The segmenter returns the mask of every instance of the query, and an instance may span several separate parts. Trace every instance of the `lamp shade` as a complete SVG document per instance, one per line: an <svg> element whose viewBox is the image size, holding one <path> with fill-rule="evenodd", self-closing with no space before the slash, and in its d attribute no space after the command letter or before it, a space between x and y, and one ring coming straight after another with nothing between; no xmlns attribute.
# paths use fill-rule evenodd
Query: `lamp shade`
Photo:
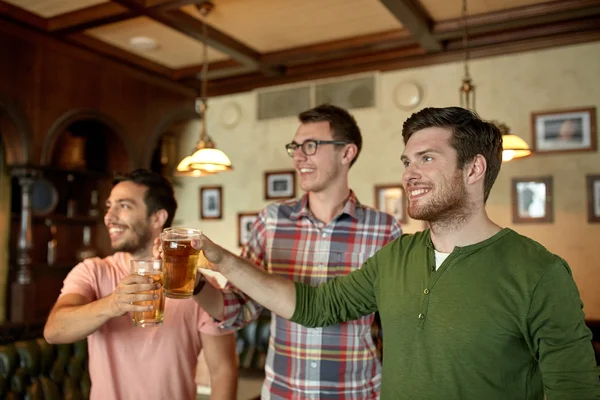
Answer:
<svg viewBox="0 0 600 400"><path fill-rule="evenodd" d="M505 134L502 136L503 140L503 149L502 158L503 162L509 161L513 159L518 158L526 157L532 154L531 150L527 144L523 139L516 135L512 134Z"/></svg>
<svg viewBox="0 0 600 400"><path fill-rule="evenodd" d="M202 148L197 150L190 156L185 157L179 164L177 167L177 175L182 176L204 176L226 171L232 170L231 162L227 155L220 150L213 148Z"/></svg>

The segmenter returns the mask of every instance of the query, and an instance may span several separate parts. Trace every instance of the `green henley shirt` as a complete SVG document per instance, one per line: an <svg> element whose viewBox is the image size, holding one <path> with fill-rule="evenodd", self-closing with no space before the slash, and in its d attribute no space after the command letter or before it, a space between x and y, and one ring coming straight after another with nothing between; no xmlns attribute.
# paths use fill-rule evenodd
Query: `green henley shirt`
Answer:
<svg viewBox="0 0 600 400"><path fill-rule="evenodd" d="M600 388L591 341L591 333L585 324L580 297L569 268L564 260L548 251L538 243L509 229L505 229L481 243L455 249L436 272L433 246L429 231L403 235L383 248L364 263L361 269L317 287L296 283L296 309L291 321L308 326L324 326L355 319L379 309L384 334L382 384L381 400L542 400L545 392L548 400L577 400L600 399Z"/></svg>

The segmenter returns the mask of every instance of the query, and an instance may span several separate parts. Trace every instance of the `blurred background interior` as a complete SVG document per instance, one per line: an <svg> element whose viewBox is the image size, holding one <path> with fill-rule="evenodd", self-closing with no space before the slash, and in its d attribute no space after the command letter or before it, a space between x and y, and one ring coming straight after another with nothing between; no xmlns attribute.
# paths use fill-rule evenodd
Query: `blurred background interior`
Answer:
<svg viewBox="0 0 600 400"><path fill-rule="evenodd" d="M596 121L600 94L600 0L442 0L118 0L0 0L0 243L0 353L9 354L10 373L39 374L50 366L40 330L69 270L82 258L110 253L110 243L102 221L104 201L110 191L113 173L144 167L162 173L174 183L179 204L175 223L199 228L237 254L245 241L245 229L256 213L272 200L300 196L285 145L295 135L297 113L324 102L350 109L363 131L363 152L350 173L350 183L361 202L395 213L407 233L427 228L423 223L406 217L401 181L402 122L422 107L462 105L499 124L505 135L506 160L486 206L493 220L533 238L569 262L585 305L586 321L596 334L600 319L600 162ZM268 337L269 313L257 322L237 334L242 382L240 399L258 396ZM85 351L72 345L61 350L77 365L70 379L85 393ZM200 396L210 391L208 374L200 357L198 380ZM566 121L577 130L570 141L558 141ZM527 201L525 189L538 196ZM390 188L391 202L382 191Z"/></svg>

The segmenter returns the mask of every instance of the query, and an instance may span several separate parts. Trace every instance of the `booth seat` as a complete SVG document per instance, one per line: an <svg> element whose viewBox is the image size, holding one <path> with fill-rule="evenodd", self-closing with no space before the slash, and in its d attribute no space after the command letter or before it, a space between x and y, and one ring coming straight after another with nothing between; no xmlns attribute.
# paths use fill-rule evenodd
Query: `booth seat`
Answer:
<svg viewBox="0 0 600 400"><path fill-rule="evenodd" d="M0 399L13 400L31 399L36 400L58 400L65 399L72 400L89 399L91 384L88 370L87 341L83 340L72 344L51 345L41 337L31 339L14 341L0 345Z"/></svg>

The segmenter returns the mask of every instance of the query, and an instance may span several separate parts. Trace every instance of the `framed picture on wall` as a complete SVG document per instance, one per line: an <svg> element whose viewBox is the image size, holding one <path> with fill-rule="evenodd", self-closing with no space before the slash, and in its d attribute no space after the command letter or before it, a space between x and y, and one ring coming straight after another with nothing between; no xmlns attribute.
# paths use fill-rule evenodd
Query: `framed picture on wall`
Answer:
<svg viewBox="0 0 600 400"><path fill-rule="evenodd" d="M600 175L587 175L586 178L587 183L588 203L588 222L593 223L600 223Z"/></svg>
<svg viewBox="0 0 600 400"><path fill-rule="evenodd" d="M284 171L271 171L265 172L265 200L284 199L291 199L295 197L296 177L295 170L288 170Z"/></svg>
<svg viewBox="0 0 600 400"><path fill-rule="evenodd" d="M596 111L595 107L590 107L586 108L549 111L532 113L531 119L532 129L532 146L534 151L538 153L548 153L582 151L596 151L597 146L596 139Z"/></svg>
<svg viewBox="0 0 600 400"><path fill-rule="evenodd" d="M531 178L512 178L512 200L513 222L518 223L545 222L553 222L552 182L552 177L535 177Z"/></svg>
<svg viewBox="0 0 600 400"><path fill-rule="evenodd" d="M381 211L383 211L394 216L398 222L402 223L406 222L407 206L407 200L404 189L401 184L389 184L385 185L375 185L375 208Z"/></svg>
<svg viewBox="0 0 600 400"><path fill-rule="evenodd" d="M204 187L200 187L200 219L222 219L222 186L206 186Z"/></svg>
<svg viewBox="0 0 600 400"><path fill-rule="evenodd" d="M250 236L251 228L255 221L258 215L258 212L246 212L242 213L238 213L238 245L242 248L249 240Z"/></svg>

